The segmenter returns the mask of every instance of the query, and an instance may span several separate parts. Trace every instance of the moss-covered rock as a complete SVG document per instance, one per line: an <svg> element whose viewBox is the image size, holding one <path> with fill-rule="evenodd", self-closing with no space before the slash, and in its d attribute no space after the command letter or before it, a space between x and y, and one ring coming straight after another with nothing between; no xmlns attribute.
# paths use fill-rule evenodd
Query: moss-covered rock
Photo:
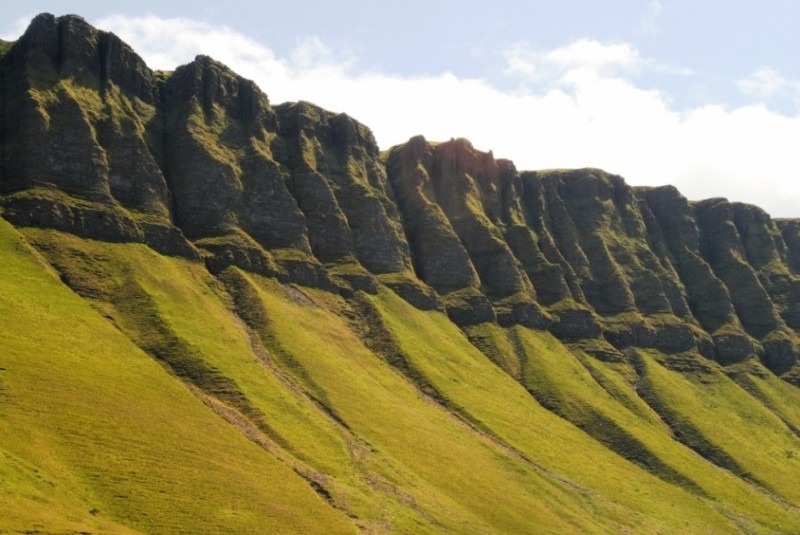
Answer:
<svg viewBox="0 0 800 535"><path fill-rule="evenodd" d="M445 311L461 327L495 323L546 330L605 359L623 359L620 349L651 348L673 355L702 355L728 365L757 357L784 377L796 376L800 318L800 224L795 220L774 221L757 207L716 199L690 204L674 187L632 188L620 177L595 169L518 172L513 163L476 149L464 138L434 144L418 136L382 155L370 130L347 115L331 113L305 101L273 106L259 87L204 55L170 73L154 72L117 36L94 29L79 17L41 15L17 43L1 45L3 159L0 166L0 203L5 218L19 225L53 228L100 240L142 242L163 253L203 261L213 274L234 266L280 280L322 288L351 299L360 291L375 294L384 284L418 308Z"/></svg>
<svg viewBox="0 0 800 535"><path fill-rule="evenodd" d="M333 114L308 102L280 105L275 109L280 119L280 136L286 158L279 158L289 171L289 185L308 221L312 248L320 259L327 261L353 254L368 269L374 273L401 272L411 267L408 246L402 231L402 226L375 140L368 128L344 114Z"/></svg>
<svg viewBox="0 0 800 535"><path fill-rule="evenodd" d="M412 254L415 271L420 278L439 292L443 293L468 287L476 287L479 283L478 276L468 255L443 210L435 201L435 195L428 170L433 158L432 147L420 136L390 151L387 163L387 173L396 196L399 209L403 216L403 224Z"/></svg>

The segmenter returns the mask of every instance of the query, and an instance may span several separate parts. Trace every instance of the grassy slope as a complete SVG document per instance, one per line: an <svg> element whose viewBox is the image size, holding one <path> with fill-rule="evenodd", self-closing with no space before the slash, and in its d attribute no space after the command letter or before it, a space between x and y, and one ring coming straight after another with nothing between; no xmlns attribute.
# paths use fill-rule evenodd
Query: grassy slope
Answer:
<svg viewBox="0 0 800 535"><path fill-rule="evenodd" d="M677 427L686 425L715 446L716 450L738 466L743 475L782 497L795 507L800 506L800 487L797 482L800 471L800 439L779 417L733 381L721 373L710 373L694 376L679 374L659 365L657 360L643 353L645 365L644 379L652 394L671 413ZM767 393L775 382L766 380L758 380Z"/></svg>
<svg viewBox="0 0 800 535"><path fill-rule="evenodd" d="M321 395L314 389L305 392L297 381L279 369L274 357L233 313L231 299L223 290L222 285L200 265L179 259L164 257L141 245L100 243L57 232L28 229L26 234L58 269L100 310L109 317L132 339L170 365L191 369L183 378L198 386L207 396L227 405L238 428L249 434L256 433L277 457L310 480L364 529L378 529L394 523L414 532L425 530L435 533L439 530L392 480L399 474L412 481L415 474L371 449L370 445L339 423L312 397ZM224 279L249 280L239 270L229 270ZM178 358L175 353L192 355L197 361Z"/></svg>
<svg viewBox="0 0 800 535"><path fill-rule="evenodd" d="M77 532L129 533L125 526L153 533L202 533L271 531L310 533L325 525L325 532L352 532L353 525L319 498L299 476L211 412L180 383L43 268L10 225L0 220L0 311L3 346L0 365L0 454L4 458L0 505L0 531ZM275 481L280 481L281 492L275 493Z"/></svg>
<svg viewBox="0 0 800 535"><path fill-rule="evenodd" d="M758 375L749 374L742 378L741 383L746 389L759 399L779 417L784 421L789 428L793 430L796 435L800 436L800 390L768 373Z"/></svg>
<svg viewBox="0 0 800 535"><path fill-rule="evenodd" d="M392 331L417 368L422 371L446 397L498 436L533 459L587 487L610 501L626 505L650 518L636 530L683 529L693 532L734 530L789 531L800 527L800 514L786 509L755 489L713 466L671 439L668 431L653 412L609 368L607 383L615 380L618 395L626 398L626 405L607 394L564 347L549 335L518 328L529 355L528 377L548 384L552 395L559 396L561 404L590 405L647 445L657 458L680 473L691 474L694 482L710 499L698 499L682 488L652 481L652 476L610 454L596 443L542 409L515 383L503 380L502 373L467 344L454 327L434 314L416 311L395 297L384 293L377 302ZM616 518L621 523L638 521L631 515ZM606 510L602 513L611 519L615 516Z"/></svg>
<svg viewBox="0 0 800 535"><path fill-rule="evenodd" d="M581 492L541 471L470 428L424 397L381 359L366 348L344 320L327 308L298 302L273 282L261 281L259 295L272 313L273 344L279 344L294 357L294 361L286 364L302 380L314 386L347 425L371 444L374 449L415 474L412 479L401 473L394 484L402 486L435 524L438 532L495 532L524 533L537 529L541 532L591 532L604 530L588 517L582 507L588 504ZM330 298L320 292L308 292L321 304Z"/></svg>
<svg viewBox="0 0 800 535"><path fill-rule="evenodd" d="M158 255L142 245L106 244L51 231L27 230L26 235L92 304L94 311L38 265L14 230L3 222L0 300L4 346L11 348L0 357L1 508L15 513L0 522L0 531L31 527L36 519L51 532L90 531L125 533L128 527L150 532L264 531L353 530L353 524L315 495L300 473L366 532L618 532L622 527L637 532L790 532L800 527L800 516L759 489L714 466L674 439L665 423L635 392L625 371L588 357L578 358L550 335L519 328L488 333L496 346L502 347L521 382L546 404L558 406L562 419L542 407L528 391L479 352L443 314L418 311L388 291L370 299L406 359L406 376L365 346L346 315L347 303L325 292L294 288L232 269L216 280L200 265ZM795 504L791 481L793 454L800 415L786 400L798 399L795 389L774 378L753 376L746 385L770 410L721 374L713 407L701 399L704 387L644 356L644 379L674 413L704 421L732 417L745 432L769 438L770 444L741 465ZM706 434L738 460L756 444L736 432L707 430ZM610 451L563 418L575 423L648 469L644 469ZM226 411L230 426L198 401L198 397ZM164 368L189 367L182 383ZM131 339L164 361L161 366L130 343ZM414 387L422 381L440 403ZM232 312L235 307L250 322L250 329ZM95 310L113 320L122 332L111 327ZM243 438L246 434L260 441L268 451ZM749 413L757 423L738 421ZM178 353L197 360L175 360Z"/></svg>
<svg viewBox="0 0 800 535"><path fill-rule="evenodd" d="M517 327L527 357L524 382L539 396L554 396L555 402L565 409L564 416L575 422L608 445L662 478L688 489L698 496L707 498L718 510L731 518L744 530L755 530L757 524L767 529L785 531L797 526L800 521L800 515L788 513L780 503L728 472L721 470L673 438L671 431L658 416L636 393L630 384L614 366L585 355L580 361L550 335ZM725 416L725 411L716 416Z"/></svg>

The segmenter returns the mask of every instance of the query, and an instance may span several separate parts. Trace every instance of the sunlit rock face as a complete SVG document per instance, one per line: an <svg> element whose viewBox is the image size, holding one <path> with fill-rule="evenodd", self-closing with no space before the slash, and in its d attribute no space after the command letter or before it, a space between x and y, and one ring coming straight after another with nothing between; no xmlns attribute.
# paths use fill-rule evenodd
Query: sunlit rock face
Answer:
<svg viewBox="0 0 800 535"><path fill-rule="evenodd" d="M797 381L800 317L800 229L798 221L775 221L757 207L715 199L690 204L674 187L632 188L621 178L597 169L522 171L459 138L436 144L418 136L381 154L369 128L344 114L334 114L307 102L272 105L261 88L205 55L171 72L151 71L137 54L114 35L93 28L79 17L40 15L2 57L2 155L0 185L4 217L16 225L59 229L99 240L143 242L160 252L203 262L213 274L231 266L353 297L359 291L374 293L385 284L419 308L444 310L461 328L489 323L547 330L604 358L623 359L627 347L654 348L670 354L691 353L728 365L756 358L789 380Z"/></svg>

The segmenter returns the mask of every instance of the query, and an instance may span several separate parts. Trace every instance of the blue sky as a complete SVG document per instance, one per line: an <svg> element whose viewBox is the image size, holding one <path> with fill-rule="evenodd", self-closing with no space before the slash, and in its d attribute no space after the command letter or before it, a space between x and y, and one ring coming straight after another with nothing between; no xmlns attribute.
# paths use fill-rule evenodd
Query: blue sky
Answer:
<svg viewBox="0 0 800 535"><path fill-rule="evenodd" d="M639 185L675 184L690 200L718 196L760 205L774 216L800 217L800 31L800 2L793 0L732 1L642 0L495 1L486 3L427 0L385 3L370 1L217 2L164 0L157 3L122 1L107 3L82 1L14 3L4 7L5 21L0 27L2 37L15 39L37 12L78 13L96 26L113 31L132 45L153 68L172 69L202 52L221 60L243 75L256 80L273 102L307 99L329 109L348 113L371 127L383 149L419 133L432 140L466 137L478 148L515 161L519 169L594 166L623 175L629 183Z"/></svg>

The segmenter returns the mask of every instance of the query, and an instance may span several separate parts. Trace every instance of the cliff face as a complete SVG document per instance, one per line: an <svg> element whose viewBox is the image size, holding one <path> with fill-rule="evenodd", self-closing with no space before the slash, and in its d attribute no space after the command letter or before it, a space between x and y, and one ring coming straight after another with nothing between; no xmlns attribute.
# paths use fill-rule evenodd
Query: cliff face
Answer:
<svg viewBox="0 0 800 535"><path fill-rule="evenodd" d="M2 532L95 533L673 533L797 533L800 529L800 363L800 221L774 220L757 207L715 199L691 203L673 187L637 188L598 169L522 171L461 139L434 144L419 136L381 153L366 125L305 102L272 105L257 85L202 55L171 73L151 71L125 43L73 16L40 15L16 43L0 42L0 424Z"/></svg>
<svg viewBox="0 0 800 535"><path fill-rule="evenodd" d="M434 145L420 136L381 155L369 129L344 114L336 115L304 102L273 106L257 86L212 59L202 56L170 73L154 72L117 36L94 29L79 17L40 15L2 57L2 162L0 169L3 216L17 226L53 228L100 240L142 242L163 253L203 261L213 274L230 266L351 296L358 290L374 293L382 282L419 308L444 308L452 321L465 328L489 322L545 330L607 359L623 359L627 347L654 348L674 354L687 352L726 364L757 358L776 373L797 384L800 346L800 227L796 221L775 221L757 207L713 199L691 204L672 187L632 188L620 178L598 170L519 172L512 163L477 150L462 138Z"/></svg>

